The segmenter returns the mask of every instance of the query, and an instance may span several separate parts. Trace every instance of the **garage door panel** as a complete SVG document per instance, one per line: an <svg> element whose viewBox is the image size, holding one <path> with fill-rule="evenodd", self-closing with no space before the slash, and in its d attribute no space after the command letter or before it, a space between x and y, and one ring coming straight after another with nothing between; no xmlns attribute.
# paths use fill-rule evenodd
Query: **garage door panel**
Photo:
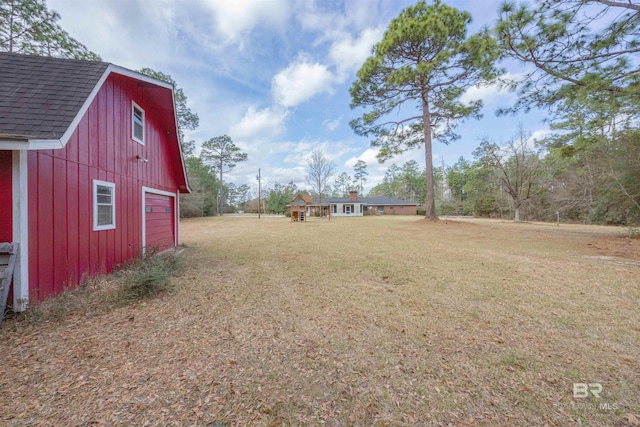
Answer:
<svg viewBox="0 0 640 427"><path fill-rule="evenodd" d="M174 199L173 197L151 193L145 193L145 227L146 247L161 250L175 246L175 228Z"/></svg>

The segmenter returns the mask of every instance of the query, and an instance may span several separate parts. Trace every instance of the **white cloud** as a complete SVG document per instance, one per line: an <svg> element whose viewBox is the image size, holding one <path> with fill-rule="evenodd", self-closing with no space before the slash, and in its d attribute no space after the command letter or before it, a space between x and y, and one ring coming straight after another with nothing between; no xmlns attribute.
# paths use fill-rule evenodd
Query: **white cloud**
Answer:
<svg viewBox="0 0 640 427"><path fill-rule="evenodd" d="M542 129L538 129L534 131L531 135L530 140L534 142L537 141L541 141L553 133L552 130L548 129L549 128L546 128Z"/></svg>
<svg viewBox="0 0 640 427"><path fill-rule="evenodd" d="M272 81L272 92L275 102L286 107L292 107L302 103L308 100L315 95L324 92L331 92L331 84L334 79L333 74L329 71L325 65L310 62L306 55L300 55L295 62L291 64L285 69L275 75Z"/></svg>
<svg viewBox="0 0 640 427"><path fill-rule="evenodd" d="M347 34L342 35L333 42L329 51L329 57L336 67L338 71L338 75L343 79L356 72L370 55L372 47L381 40L384 30L381 26L377 28L368 28L362 31L359 36L354 39L351 35Z"/></svg>
<svg viewBox="0 0 640 427"><path fill-rule="evenodd" d="M75 38L81 41L91 50L102 56L105 61L114 62L122 66L132 68L142 68L139 64L150 67L159 67L163 61L179 53L179 44L174 41L176 31L174 22L179 19L179 12L171 6L160 1L156 4L149 4L144 0L121 2L88 2L80 7L77 0L49 0L46 5L61 13L61 25Z"/></svg>
<svg viewBox="0 0 640 427"><path fill-rule="evenodd" d="M460 100L464 103L468 103L477 100L482 100L484 105L489 105L495 103L498 98L511 97L516 97L510 90L507 84L498 82L490 85L483 84L470 87L461 97ZM507 73L501 76L501 80L513 80L518 81L525 77L519 74Z"/></svg>
<svg viewBox="0 0 640 427"><path fill-rule="evenodd" d="M334 4L324 1L318 2L303 0L298 3L296 18L304 31L322 33L317 42L335 39L336 34L348 32L358 32L372 25L382 25L386 26L391 15L395 16L397 11L391 11L387 3L368 0L351 0Z"/></svg>
<svg viewBox="0 0 640 427"><path fill-rule="evenodd" d="M379 149L377 148L367 148L361 155L356 157L352 157L345 161L344 168L353 168L356 163L360 160L364 161L368 166L378 163L377 156Z"/></svg>
<svg viewBox="0 0 640 427"><path fill-rule="evenodd" d="M320 141L308 139L304 139L298 142L293 143L284 160L286 163L299 165L297 166L306 168L310 154L313 150L318 150L324 153L328 160L332 161L335 160L328 155L328 149L330 151L329 142L325 141Z"/></svg>
<svg viewBox="0 0 640 427"><path fill-rule="evenodd" d="M240 1L218 0L201 0L202 4L212 12L214 16L214 25L211 27L228 41L237 41L244 34L259 26L277 28L285 26L289 18L292 8L289 0L246 0Z"/></svg>
<svg viewBox="0 0 640 427"><path fill-rule="evenodd" d="M339 126L343 118L343 114L341 116L334 120L326 120L323 122L323 126L330 131L332 131L336 130Z"/></svg>
<svg viewBox="0 0 640 427"><path fill-rule="evenodd" d="M250 106L241 120L229 128L229 133L232 138L247 139L255 139L262 140L274 137L280 135L285 129L285 121L288 115L288 111L284 108L275 106L258 110L254 106Z"/></svg>

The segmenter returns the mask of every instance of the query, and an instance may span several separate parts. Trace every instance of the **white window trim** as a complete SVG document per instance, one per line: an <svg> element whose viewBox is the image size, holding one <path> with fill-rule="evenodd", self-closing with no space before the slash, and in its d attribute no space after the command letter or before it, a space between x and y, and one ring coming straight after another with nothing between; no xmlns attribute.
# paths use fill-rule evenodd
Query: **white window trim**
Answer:
<svg viewBox="0 0 640 427"><path fill-rule="evenodd" d="M93 180L93 231L111 230L116 228L116 187L115 183L97 180ZM98 185L105 186L112 188L112 213L113 223L106 225L98 225L98 212L97 205L98 207L97 199L98 195L97 190Z"/></svg>
<svg viewBox="0 0 640 427"><path fill-rule="evenodd" d="M131 131L132 139L141 145L145 145L146 123L146 115L145 110L133 101L132 100L131 119ZM142 139L137 138L135 135L135 109L141 110L142 114Z"/></svg>

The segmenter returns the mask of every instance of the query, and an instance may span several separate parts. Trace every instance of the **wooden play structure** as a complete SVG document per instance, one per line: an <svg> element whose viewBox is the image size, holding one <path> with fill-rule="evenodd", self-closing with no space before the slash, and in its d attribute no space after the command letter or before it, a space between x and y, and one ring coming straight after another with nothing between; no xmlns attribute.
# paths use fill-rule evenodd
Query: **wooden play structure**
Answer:
<svg viewBox="0 0 640 427"><path fill-rule="evenodd" d="M308 204L311 204L313 200L312 196L308 195L296 195L292 202L290 206L291 218L291 222L304 222L307 218L307 210Z"/></svg>
<svg viewBox="0 0 640 427"><path fill-rule="evenodd" d="M292 211L291 214L291 221L294 222L304 222L305 220L305 212L303 211Z"/></svg>

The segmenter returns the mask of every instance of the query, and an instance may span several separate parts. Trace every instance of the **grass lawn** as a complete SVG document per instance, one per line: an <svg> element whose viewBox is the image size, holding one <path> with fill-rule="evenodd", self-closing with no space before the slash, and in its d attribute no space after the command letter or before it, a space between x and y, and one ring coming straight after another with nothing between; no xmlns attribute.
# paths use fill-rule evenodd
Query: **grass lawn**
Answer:
<svg viewBox="0 0 640 427"><path fill-rule="evenodd" d="M287 218L208 218L182 221L187 268L174 281L178 291L146 302L105 311L87 312L44 323L6 321L0 333L0 397L0 425L37 425L310 425L349 426L353 425L640 426L640 240L623 238L624 228L537 224L481 220L442 220L434 224L415 217L363 217L291 223ZM587 383L600 397L574 398L574 383Z"/></svg>

